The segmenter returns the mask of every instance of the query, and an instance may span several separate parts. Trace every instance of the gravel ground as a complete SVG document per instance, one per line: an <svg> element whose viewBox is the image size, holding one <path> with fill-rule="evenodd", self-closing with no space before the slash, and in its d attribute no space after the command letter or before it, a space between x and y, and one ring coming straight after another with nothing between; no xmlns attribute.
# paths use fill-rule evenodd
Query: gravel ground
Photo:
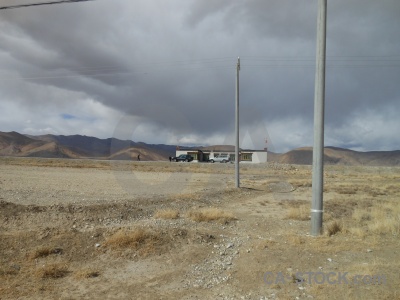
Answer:
<svg viewBox="0 0 400 300"><path fill-rule="evenodd" d="M72 203L87 204L132 200L157 196L170 196L212 190L219 190L227 188L227 175L221 174L184 173L174 172L151 172L116 170L81 169L71 168L53 168L13 166L2 166L2 173L0 179L1 197L17 204L45 205L58 204L68 204Z"/></svg>
<svg viewBox="0 0 400 300"><path fill-rule="evenodd" d="M273 164L261 165L242 165L241 189L234 189L234 164L192 164L161 162L149 163L43 159L0 159L0 299L258 299L398 299L399 239L394 235L367 235L360 237L350 234L348 228L336 236L309 237L308 214L301 219L286 217L289 210L308 206L311 195L310 167ZM377 201L393 201L399 197L400 191L396 186L400 177L397 169L355 169L335 167L327 170L327 216L340 216L340 221L350 227L354 207L370 208ZM265 272L282 273L289 278L298 270L332 272L347 271L373 273L385 272L389 279L386 285L350 287L323 285L317 286L293 283L268 285L263 281ZM198 213L207 208L217 213L234 215L234 219L219 218L199 221L192 218L191 213ZM157 219L155 213L167 209L178 212L177 218ZM142 236L135 243L125 246L126 238L139 232ZM114 248L111 243L115 236L120 236L124 237ZM358 185L355 193L346 194L353 185ZM390 192L386 192L381 186L387 186Z"/></svg>

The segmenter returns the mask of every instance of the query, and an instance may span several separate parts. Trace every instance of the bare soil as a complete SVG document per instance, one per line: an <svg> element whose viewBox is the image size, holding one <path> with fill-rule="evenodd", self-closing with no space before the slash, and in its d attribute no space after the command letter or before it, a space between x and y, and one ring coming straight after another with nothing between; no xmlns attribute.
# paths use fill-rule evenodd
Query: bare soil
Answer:
<svg viewBox="0 0 400 300"><path fill-rule="evenodd" d="M324 233L317 237L310 236L311 180L311 167L275 164L241 164L241 189L234 189L234 165L160 162L132 162L50 159L0 158L0 299L400 299L399 285L400 185L400 169L388 167L361 167L329 166L325 170L324 215ZM347 280L338 280L341 273ZM360 283L353 280L360 275Z"/></svg>

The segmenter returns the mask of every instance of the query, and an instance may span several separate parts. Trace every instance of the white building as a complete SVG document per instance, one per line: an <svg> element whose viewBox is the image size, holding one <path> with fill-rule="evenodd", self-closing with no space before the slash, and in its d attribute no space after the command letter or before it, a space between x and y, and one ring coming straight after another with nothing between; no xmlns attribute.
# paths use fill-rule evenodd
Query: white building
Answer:
<svg viewBox="0 0 400 300"><path fill-rule="evenodd" d="M194 158L193 162L206 162L220 154L227 154L230 156L230 160L234 162L235 160L235 150L233 146L219 146L196 148L189 148L181 147L177 146L176 152L176 156L183 154L189 154ZM239 149L240 158L239 159L241 163L267 163L267 150L257 150Z"/></svg>

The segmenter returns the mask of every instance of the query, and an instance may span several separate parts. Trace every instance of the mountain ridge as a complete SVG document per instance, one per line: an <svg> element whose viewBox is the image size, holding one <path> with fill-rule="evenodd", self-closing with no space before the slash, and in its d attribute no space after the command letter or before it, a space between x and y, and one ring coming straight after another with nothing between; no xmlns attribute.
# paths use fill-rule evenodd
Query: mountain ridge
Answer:
<svg viewBox="0 0 400 300"><path fill-rule="evenodd" d="M345 165L354 166L358 165L377 166L400 166L400 150L388 151L370 151L362 152L349 149L330 146L324 147L324 164L329 165ZM312 164L312 147L302 147L294 149L282 154L276 153L271 153L273 157L270 157L269 161L274 161L274 162L291 164L310 165Z"/></svg>
<svg viewBox="0 0 400 300"><path fill-rule="evenodd" d="M171 156L175 154L175 146L161 144L157 145L138 142L138 143L128 140L121 140L114 138L101 139L94 137L79 135L72 135L68 136L62 135L52 135L52 134L33 136L34 135L24 135L14 131L12 132L0 132L0 156L34 157L67 158L111 159L130 160L136 160L139 154L141 159L153 161L158 160L166 160Z"/></svg>
<svg viewBox="0 0 400 300"><path fill-rule="evenodd" d="M176 146L163 144L149 144L114 138L100 139L100 138L81 135L54 135L50 134L34 136L21 134L15 131L9 132L0 132L0 156L33 157L62 158L77 158L100 159L136 160L139 153L141 160L155 161L160 160L168 160L168 156L175 156ZM361 152L349 149L330 146L324 147L324 163L327 165L344 165L355 166L359 165L378 166L400 166L400 150L388 151L375 151ZM287 164L312 165L312 147L301 147L289 151L285 153L280 153L268 152L268 162L274 162ZM228 145L213 145L215 146L191 147L182 147L182 148L205 149L230 149L234 146Z"/></svg>

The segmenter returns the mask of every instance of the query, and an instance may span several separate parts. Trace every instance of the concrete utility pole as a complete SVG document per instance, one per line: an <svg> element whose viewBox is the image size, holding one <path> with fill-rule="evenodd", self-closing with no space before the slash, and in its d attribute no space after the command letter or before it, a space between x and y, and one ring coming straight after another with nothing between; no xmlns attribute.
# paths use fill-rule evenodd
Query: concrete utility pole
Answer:
<svg viewBox="0 0 400 300"><path fill-rule="evenodd" d="M322 234L323 210L323 189L324 149L324 113L325 91L325 77L326 55L326 35L327 13L327 0L318 0L317 42L316 65L314 109L314 136L313 159L312 192L311 225L311 235L316 236Z"/></svg>
<svg viewBox="0 0 400 300"><path fill-rule="evenodd" d="M235 110L235 133L236 137L235 146L235 187L238 188L240 187L239 170L239 80L240 62L240 58L238 57L236 69L236 89Z"/></svg>

